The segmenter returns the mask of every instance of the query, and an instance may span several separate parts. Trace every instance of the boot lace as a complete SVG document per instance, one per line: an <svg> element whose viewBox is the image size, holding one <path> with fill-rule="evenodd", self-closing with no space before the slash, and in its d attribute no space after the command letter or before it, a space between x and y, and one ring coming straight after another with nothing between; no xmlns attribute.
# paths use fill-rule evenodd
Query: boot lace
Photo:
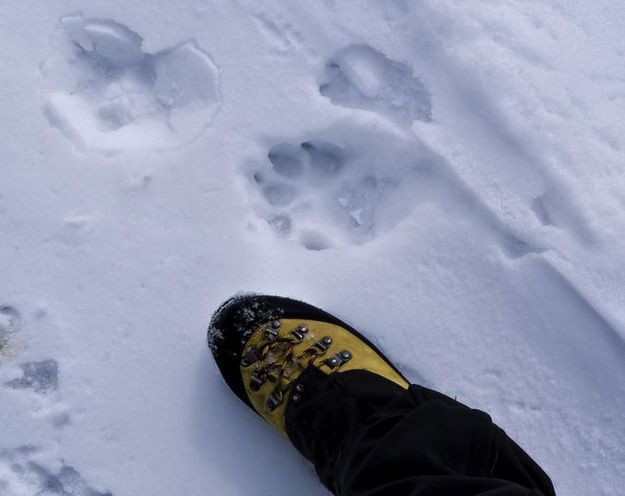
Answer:
<svg viewBox="0 0 625 496"><path fill-rule="evenodd" d="M314 342L314 334L305 324L301 324L284 335L280 335L281 322L277 320L270 323L265 330L261 343L256 347L248 347L241 359L241 366L245 368L254 367L250 377L249 388L253 391L259 391L265 382L271 383L274 387L266 402L266 408L270 413L283 403L287 392L291 389L293 381L299 376L304 369L313 364L319 368L326 366L332 369L337 369L352 358L351 351L343 350L315 364L314 362L321 356L327 354L333 344L331 336L325 336ZM296 354L293 347L307 341L311 342L310 346ZM292 401L299 401L300 395L296 393L292 396Z"/></svg>

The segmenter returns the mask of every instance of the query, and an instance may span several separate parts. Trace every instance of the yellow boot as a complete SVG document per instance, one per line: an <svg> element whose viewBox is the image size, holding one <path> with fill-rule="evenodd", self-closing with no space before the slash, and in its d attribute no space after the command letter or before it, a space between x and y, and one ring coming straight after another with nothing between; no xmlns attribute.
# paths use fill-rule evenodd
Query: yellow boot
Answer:
<svg viewBox="0 0 625 496"><path fill-rule="evenodd" d="M355 370L363 370L380 376L407 390L409 383L382 353L360 333L344 322L324 311L306 303L283 297L260 295L248 295L230 298L214 314L208 332L208 342L218 366L226 382L238 397L282 433L286 435L285 424L285 410L290 403L298 403L306 392L298 379L305 369L315 368L327 375L338 374Z"/></svg>

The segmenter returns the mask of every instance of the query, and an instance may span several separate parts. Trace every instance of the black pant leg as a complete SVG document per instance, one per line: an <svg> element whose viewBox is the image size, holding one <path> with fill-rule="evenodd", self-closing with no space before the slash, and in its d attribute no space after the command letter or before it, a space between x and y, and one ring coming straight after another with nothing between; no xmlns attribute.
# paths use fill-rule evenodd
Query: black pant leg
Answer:
<svg viewBox="0 0 625 496"><path fill-rule="evenodd" d="M311 371L302 375L307 391L297 405L287 410L287 433L298 449L313 462L323 483L338 496L555 496L551 481L535 462L481 411L471 409L444 395L420 386L413 386L407 391L378 376L362 371L353 371L328 377L319 372Z"/></svg>
<svg viewBox="0 0 625 496"><path fill-rule="evenodd" d="M493 448L491 456L493 457L492 466L489 477L507 480L514 480L522 484L527 487L535 487L542 491L545 496L554 496L555 492L552 482L548 476L537 463L500 428L494 424L494 439Z"/></svg>
<svg viewBox="0 0 625 496"><path fill-rule="evenodd" d="M534 461L496 425L486 413L471 409L437 392L417 386L411 386L409 393L397 396L383 408L372 415L345 443L338 467L341 472L337 494L344 496L416 495L423 496L556 496L550 479Z"/></svg>

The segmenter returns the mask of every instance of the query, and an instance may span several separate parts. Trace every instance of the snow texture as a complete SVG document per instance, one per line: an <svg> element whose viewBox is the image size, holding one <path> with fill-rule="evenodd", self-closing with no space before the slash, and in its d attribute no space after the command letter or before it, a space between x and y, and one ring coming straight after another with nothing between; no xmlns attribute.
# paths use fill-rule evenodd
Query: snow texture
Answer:
<svg viewBox="0 0 625 496"><path fill-rule="evenodd" d="M625 112L625 3L613 1L366 0L174 2L60 0L40 3L4 2L0 25L0 109L4 118L0 131L0 494L9 496L262 495L327 495L308 463L228 391L206 348L205 332L211 313L227 298L243 290L302 298L340 316L371 337L412 381L431 387L487 412L551 474L559 495L622 496L625 485L625 138L622 116Z"/></svg>

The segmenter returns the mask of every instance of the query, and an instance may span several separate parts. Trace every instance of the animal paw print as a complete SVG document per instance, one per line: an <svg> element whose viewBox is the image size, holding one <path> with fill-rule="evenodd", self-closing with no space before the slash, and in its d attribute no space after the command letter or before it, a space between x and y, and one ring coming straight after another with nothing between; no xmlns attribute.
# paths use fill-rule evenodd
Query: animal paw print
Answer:
<svg viewBox="0 0 625 496"><path fill-rule="evenodd" d="M38 460L41 450L33 446L22 446L15 449L0 449L0 487L2 494L11 495L32 495L49 496L53 495L68 496L112 496L111 492L98 490L89 484L78 470L61 460L56 460L56 465L53 469L44 465Z"/></svg>
<svg viewBox="0 0 625 496"><path fill-rule="evenodd" d="M104 153L113 153L128 150L178 146L190 142L210 125L221 103L219 91L219 70L207 54L192 39L153 54L142 52L142 37L124 25L109 19L84 18L81 14L61 17L53 55L42 64L42 71L50 91L44 109L51 125L57 128L80 149L94 149Z"/></svg>
<svg viewBox="0 0 625 496"><path fill-rule="evenodd" d="M319 224L325 223L332 212L333 197L336 193L337 184L345 164L345 158L342 150L337 146L330 143L307 141L297 146L284 143L273 146L267 155L272 168L257 171L254 175L254 179L260 189L261 194L275 212L267 221L279 237L288 238L294 235L307 249L320 250L332 246L332 235L322 233L318 228Z"/></svg>
<svg viewBox="0 0 625 496"><path fill-rule="evenodd" d="M367 133L352 132L345 145L322 139L307 140L297 144L285 142L271 147L262 166L255 169L251 174L256 211L269 225L279 238L296 241L310 251L365 243L391 228L410 210L412 199L405 191L416 177L415 169L404 147L394 145L392 137L374 137L366 144ZM364 138L365 144L355 141Z"/></svg>
<svg viewBox="0 0 625 496"><path fill-rule="evenodd" d="M12 389L30 389L37 393L42 394L57 390L58 386L58 361L51 359L35 362L27 362L20 365L22 372L22 376L14 379L5 384Z"/></svg>
<svg viewBox="0 0 625 496"><path fill-rule="evenodd" d="M404 125L408 125L415 120L429 122L431 118L431 96L420 78L414 76L411 69L405 64L390 59L380 52L366 45L353 45L338 51L332 59L327 62L325 81L319 88L320 94L329 98L333 103L341 106L374 111L385 115Z"/></svg>

